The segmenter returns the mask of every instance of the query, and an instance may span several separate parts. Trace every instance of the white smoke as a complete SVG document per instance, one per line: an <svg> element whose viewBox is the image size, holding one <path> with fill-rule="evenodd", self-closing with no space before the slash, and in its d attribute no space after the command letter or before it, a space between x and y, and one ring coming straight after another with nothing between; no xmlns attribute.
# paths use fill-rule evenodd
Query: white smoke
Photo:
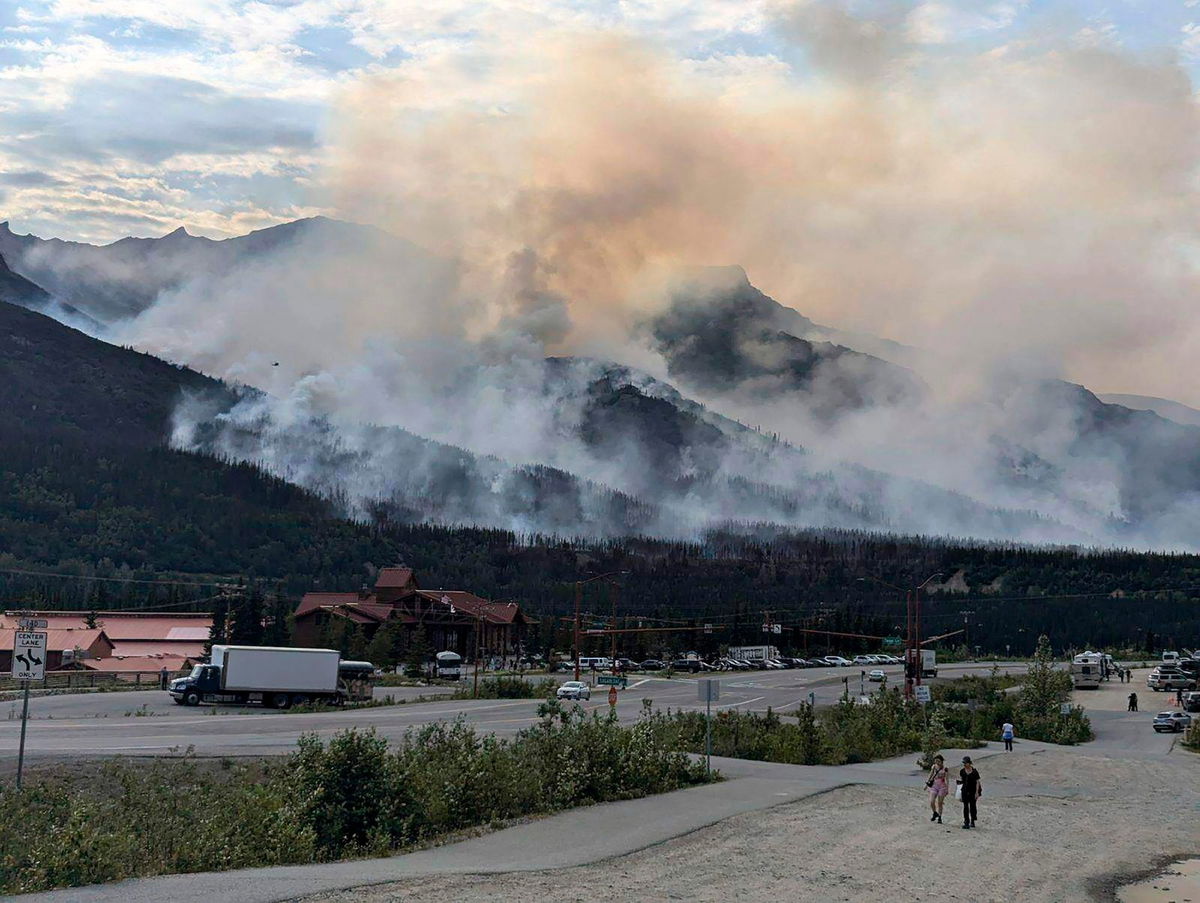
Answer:
<svg viewBox="0 0 1200 903"><path fill-rule="evenodd" d="M492 475L531 464L560 468L661 506L654 529L688 532L727 519L848 525L1045 540L1186 545L1198 543L1195 498L1182 493L1145 528L1123 448L1090 439L1088 403L1042 383L1059 375L1100 389L1155 392L1197 401L1185 362L1200 352L1200 323L1194 315L1197 116L1189 78L1176 64L1054 40L979 53L967 48L923 52L911 4L889 3L867 18L837 3L805 2L777 9L777 33L798 45L804 64L752 68L724 58L701 65L620 33L536 35L497 60L487 77L513 95L502 109L462 103L435 109L401 76L383 73L346 87L324 189L341 217L373 223L429 252L398 255L386 237L330 252L316 235L264 260L183 283L122 329L120 340L263 389L280 402L253 415L286 438L314 418L344 432L364 423L398 428L504 462ZM884 371L858 357L818 366L804 392L771 393L773 376L725 388L683 381L679 387L720 413L779 435L806 454L721 424L719 488L655 491L662 465L653 445L612 436L584 438L592 415L587 388L606 368L583 364L547 380L547 353L611 359L644 370L621 378L661 398L673 376L644 325L668 308L679 267L741 263L757 286L821 322L908 342L897 354L917 368L926 390L919 399L828 413L819 409L850 380L868 393ZM346 486L326 469L306 470L290 439L269 449L239 451L311 485ZM376 499L401 482L390 452L354 495ZM736 491L740 479L802 496L800 505ZM777 344L752 341L741 347L768 370L779 362ZM353 443L359 473L370 469L374 432ZM856 464L900 477L881 482ZM683 460L675 475L706 468Z"/></svg>

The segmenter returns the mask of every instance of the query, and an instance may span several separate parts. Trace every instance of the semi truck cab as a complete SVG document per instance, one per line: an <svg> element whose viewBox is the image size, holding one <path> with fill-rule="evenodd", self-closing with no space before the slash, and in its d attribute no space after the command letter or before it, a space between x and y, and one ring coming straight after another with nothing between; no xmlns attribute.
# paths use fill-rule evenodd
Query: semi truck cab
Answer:
<svg viewBox="0 0 1200 903"><path fill-rule="evenodd" d="M214 665L205 665L197 664L188 676L171 681L168 691L176 703L193 706L198 705L201 701L214 702L237 702L236 694L222 694L221 678L221 667Z"/></svg>

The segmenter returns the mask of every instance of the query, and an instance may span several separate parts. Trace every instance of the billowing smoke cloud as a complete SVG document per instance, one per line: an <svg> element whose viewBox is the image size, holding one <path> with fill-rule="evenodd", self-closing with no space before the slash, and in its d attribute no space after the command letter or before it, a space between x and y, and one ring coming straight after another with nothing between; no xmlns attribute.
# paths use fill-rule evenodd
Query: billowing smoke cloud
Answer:
<svg viewBox="0 0 1200 903"><path fill-rule="evenodd" d="M398 253L390 239L355 247L306 238L285 254L168 290L121 338L289 399L286 414L255 407L227 418L246 458L245 422L277 438L257 456L320 487L335 484L295 459L296 406L336 431L356 422L395 426L510 463L561 468L649 500L666 513L641 528L687 531L724 518L920 530L1055 540L1195 544L1195 497L1155 486L1173 505L1150 530L1121 530L1149 513L1134 510L1130 441L1088 440L1095 411L1042 378L1061 375L1097 389L1154 392L1200 402L1183 362L1200 353L1200 321L1194 315L1197 112L1189 80L1176 64L1052 40L977 51L929 43L911 4L882 3L871 18L816 0L775 9L778 56L683 59L627 34L539 34L497 53L487 67L487 99L431 104L427 84L396 71L348 86L338 105L325 192L338 215L378 226L427 250ZM756 286L817 320L906 342L908 349L837 333L833 338L918 369L921 392L895 394L896 370L851 354L816 366L797 390L787 342L756 334L740 337L735 349L757 369L754 379L722 387L680 371L653 328L680 290L680 268L741 263ZM654 379L671 381L712 408L805 448L769 447L705 410L695 416L716 433L686 446L717 457L663 461L667 434L620 437L630 407L661 424L670 388ZM358 469L375 467L361 498L382 496L397 456L363 464L378 436L353 440ZM605 367L547 368L545 354L589 355L641 368L614 382ZM851 384L885 404L858 403L832 417L823 401ZM881 482L857 463L905 478ZM1196 465L1194 449L1162 460ZM801 338L832 337L809 322ZM185 415L179 436L199 435ZM1173 432L1159 445L1186 446Z"/></svg>
<svg viewBox="0 0 1200 903"><path fill-rule="evenodd" d="M382 77L350 88L341 107L343 131L330 178L338 208L467 262L471 272L492 287L514 253L536 253L542 289L567 299L575 349L624 330L611 321L643 315L658 267L739 263L765 292L819 320L933 349L956 369L1013 357L1103 391L1138 391L1200 402L1195 385L1175 364L1200 352L1200 327L1195 316L1197 109L1188 77L1173 62L1073 46L1066 40L996 48L983 53L917 44L908 4L885 3L876 19L856 18L838 4L807 2L780 10L779 33L794 42L795 65L736 57L681 61L627 36L562 35L532 39L495 61L487 79L511 86L508 106L431 111L403 79ZM514 299L492 297L501 311Z"/></svg>

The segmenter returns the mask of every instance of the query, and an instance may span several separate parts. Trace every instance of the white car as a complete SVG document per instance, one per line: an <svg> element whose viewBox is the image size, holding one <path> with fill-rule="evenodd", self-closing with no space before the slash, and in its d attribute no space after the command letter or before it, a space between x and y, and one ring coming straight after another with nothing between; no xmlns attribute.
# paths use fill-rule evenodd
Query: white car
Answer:
<svg viewBox="0 0 1200 903"><path fill-rule="evenodd" d="M556 695L558 699L586 700L590 699L590 687L585 683L581 681L567 681L558 688Z"/></svg>
<svg viewBox="0 0 1200 903"><path fill-rule="evenodd" d="M877 664L872 657L867 655L856 655L853 660L853 664L866 665Z"/></svg>
<svg viewBox="0 0 1200 903"><path fill-rule="evenodd" d="M886 680L886 675L884 671L880 669L876 669L869 671L868 680L872 682L882 682Z"/></svg>
<svg viewBox="0 0 1200 903"><path fill-rule="evenodd" d="M852 664L852 662L840 656L831 655L825 657L825 661L834 666L848 666Z"/></svg>

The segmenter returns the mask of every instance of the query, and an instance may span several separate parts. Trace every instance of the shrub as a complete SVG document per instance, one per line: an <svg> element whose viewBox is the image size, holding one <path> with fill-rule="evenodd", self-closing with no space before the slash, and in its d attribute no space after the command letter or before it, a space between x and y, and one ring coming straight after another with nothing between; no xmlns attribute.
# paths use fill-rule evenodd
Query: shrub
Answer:
<svg viewBox="0 0 1200 903"><path fill-rule="evenodd" d="M542 720L510 741L479 735L466 723L434 724L410 731L393 746L370 731L348 730L326 741L307 735L293 754L258 771L242 765L204 767L189 760L151 764L120 762L104 765L100 778L85 782L62 777L32 778L21 795L0 788L0 893L18 893L157 874L329 860L345 856L383 853L460 830L598 801L625 799L679 788L707 780L703 767L668 745L658 719L651 715L629 728L614 719L565 710L553 699L542 705Z"/></svg>
<svg viewBox="0 0 1200 903"><path fill-rule="evenodd" d="M473 685L469 685L456 691L451 698L458 699L480 698L485 699L529 699L553 697L558 687L558 683L552 679L548 678L532 681L522 677L512 676L498 676L481 680L478 686L478 697Z"/></svg>

